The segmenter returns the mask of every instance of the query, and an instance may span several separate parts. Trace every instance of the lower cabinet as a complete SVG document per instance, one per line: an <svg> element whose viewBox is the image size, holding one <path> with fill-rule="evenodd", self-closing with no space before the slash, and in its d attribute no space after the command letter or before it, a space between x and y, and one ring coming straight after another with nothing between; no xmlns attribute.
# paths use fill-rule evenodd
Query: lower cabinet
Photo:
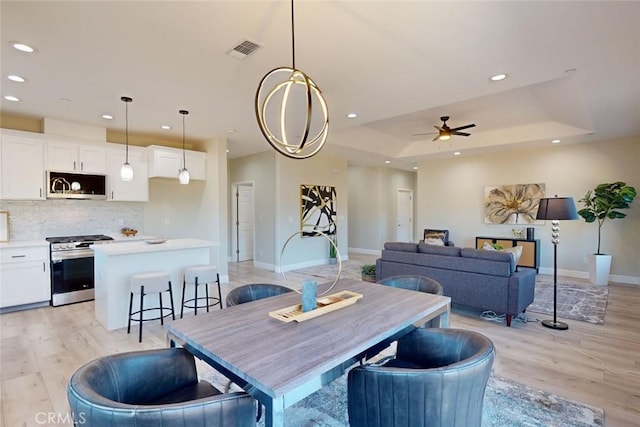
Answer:
<svg viewBox="0 0 640 427"><path fill-rule="evenodd" d="M43 247L0 248L0 308L43 302L48 302L51 297L48 245Z"/></svg>
<svg viewBox="0 0 640 427"><path fill-rule="evenodd" d="M535 268L538 272L540 253L540 240L534 240L516 239L500 237L476 237L476 248L481 249L486 241L491 244L497 243L504 247L522 246L522 254L517 266L520 267Z"/></svg>

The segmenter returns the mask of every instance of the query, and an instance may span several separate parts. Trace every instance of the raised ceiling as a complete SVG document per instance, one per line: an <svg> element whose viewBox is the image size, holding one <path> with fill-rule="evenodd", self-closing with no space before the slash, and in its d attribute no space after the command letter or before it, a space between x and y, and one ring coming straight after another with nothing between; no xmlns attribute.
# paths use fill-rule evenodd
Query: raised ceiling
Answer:
<svg viewBox="0 0 640 427"><path fill-rule="evenodd" d="M422 159L452 155L453 151L473 153L549 144L552 139L575 143L640 135L640 2L514 1L295 1L296 65L315 80L328 100L331 132L325 150L362 165L379 165L391 159L391 166L408 169ZM131 132L181 137L181 109L189 109L188 138L203 140L226 136L231 158L271 149L259 132L254 113L254 96L260 78L274 67L291 65L290 1L4 1L0 2L1 22L2 95L17 95L21 102L2 101L2 112L40 118L48 118L124 130L124 109L119 97L131 96L129 127ZM450 142L432 142L433 135L412 136L433 131L445 114L451 127L475 122L470 137L453 137ZM244 39L261 46L244 60L231 57L227 52ZM19 41L36 47L36 53L25 54L10 47L9 41ZM5 77L11 73L27 78L26 83L14 83ZM502 72L509 75L504 81L492 82L488 77ZM108 122L99 116L111 112L116 118ZM358 112L358 119L346 119L348 112ZM164 123L174 127L168 131L159 130Z"/></svg>

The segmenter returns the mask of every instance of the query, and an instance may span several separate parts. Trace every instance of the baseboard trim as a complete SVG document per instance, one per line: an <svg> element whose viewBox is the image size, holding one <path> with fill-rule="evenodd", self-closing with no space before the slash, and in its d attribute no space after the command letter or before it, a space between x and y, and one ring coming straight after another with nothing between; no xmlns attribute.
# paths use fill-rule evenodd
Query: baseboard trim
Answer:
<svg viewBox="0 0 640 427"><path fill-rule="evenodd" d="M351 248L351 246L348 250L353 253L371 255L381 256L381 250L377 250L358 248Z"/></svg>
<svg viewBox="0 0 640 427"><path fill-rule="evenodd" d="M609 275L609 282L614 283L636 285L640 286L640 277L629 276L619 275ZM573 277L583 279L589 279L589 275L588 272L584 271L558 269L558 276ZM553 275L553 268L543 267L539 267L539 273L542 274Z"/></svg>

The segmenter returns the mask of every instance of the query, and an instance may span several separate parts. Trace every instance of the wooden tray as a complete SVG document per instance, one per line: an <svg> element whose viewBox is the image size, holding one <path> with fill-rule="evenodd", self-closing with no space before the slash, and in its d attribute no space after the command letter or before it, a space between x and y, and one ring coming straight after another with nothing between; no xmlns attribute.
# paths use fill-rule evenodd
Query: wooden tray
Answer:
<svg viewBox="0 0 640 427"><path fill-rule="evenodd" d="M269 312L269 316L284 322L289 322L293 321L300 322L328 313L353 304L363 296L362 294L350 291L342 291L333 294L317 298L317 308L307 312L302 312L302 304L298 304L274 311Z"/></svg>

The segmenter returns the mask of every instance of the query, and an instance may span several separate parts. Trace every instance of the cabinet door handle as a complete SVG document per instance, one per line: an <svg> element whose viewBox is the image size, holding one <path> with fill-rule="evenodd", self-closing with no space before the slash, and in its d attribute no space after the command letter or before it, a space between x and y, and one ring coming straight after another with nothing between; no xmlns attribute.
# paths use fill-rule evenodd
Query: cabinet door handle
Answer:
<svg viewBox="0 0 640 427"><path fill-rule="evenodd" d="M42 188L40 188L39 191L39 197L42 198L43 192Z"/></svg>
<svg viewBox="0 0 640 427"><path fill-rule="evenodd" d="M84 169L84 167L83 162L80 162L81 167L80 165L80 168L82 172Z"/></svg>
<svg viewBox="0 0 640 427"><path fill-rule="evenodd" d="M43 272L46 272L46 267L45 262L41 263L43 264Z"/></svg>
<svg viewBox="0 0 640 427"><path fill-rule="evenodd" d="M24 255L12 255L11 258L24 258L27 256L23 254Z"/></svg>
<svg viewBox="0 0 640 427"><path fill-rule="evenodd" d="M76 170L76 161L73 161L73 169Z"/></svg>

